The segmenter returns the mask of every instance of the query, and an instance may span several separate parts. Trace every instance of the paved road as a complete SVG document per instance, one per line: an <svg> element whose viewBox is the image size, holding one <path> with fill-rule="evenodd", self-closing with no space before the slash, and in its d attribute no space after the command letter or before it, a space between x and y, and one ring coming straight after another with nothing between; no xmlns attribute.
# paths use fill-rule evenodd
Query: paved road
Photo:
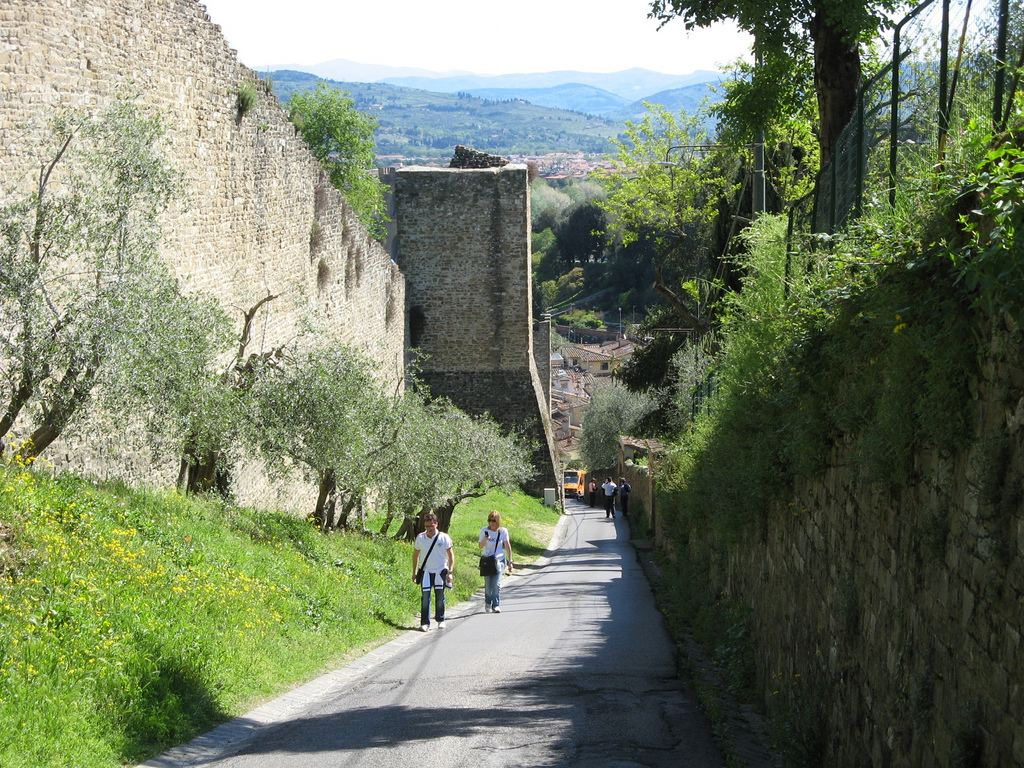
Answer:
<svg viewBox="0 0 1024 768"><path fill-rule="evenodd" d="M578 768L685 767L715 768L724 764L693 694L675 677L674 649L653 603L651 591L628 540L628 528L623 520L606 521L603 511L572 501L559 528L560 544L548 562L505 580L501 615L485 614L478 598L449 613L448 629L401 638L399 650L339 685L246 737L248 744L227 758L211 754L195 764L223 768L454 767L569 766ZM146 765L183 764L156 760Z"/></svg>

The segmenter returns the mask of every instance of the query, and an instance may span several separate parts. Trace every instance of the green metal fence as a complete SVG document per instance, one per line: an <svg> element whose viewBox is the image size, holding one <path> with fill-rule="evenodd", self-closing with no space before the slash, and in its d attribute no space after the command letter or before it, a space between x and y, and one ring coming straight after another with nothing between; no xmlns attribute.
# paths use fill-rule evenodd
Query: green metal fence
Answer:
<svg viewBox="0 0 1024 768"><path fill-rule="evenodd" d="M867 204L899 205L902 197L927 169L942 161L950 133L960 130L969 116L988 115L995 130L1003 130L1013 109L1020 68L1024 60L1020 21L1024 11L1019 0L929 0L919 5L894 27L885 67L863 84L854 116L838 139L831 159L820 171L815 192L791 212L797 229L819 233L835 233L860 215Z"/></svg>

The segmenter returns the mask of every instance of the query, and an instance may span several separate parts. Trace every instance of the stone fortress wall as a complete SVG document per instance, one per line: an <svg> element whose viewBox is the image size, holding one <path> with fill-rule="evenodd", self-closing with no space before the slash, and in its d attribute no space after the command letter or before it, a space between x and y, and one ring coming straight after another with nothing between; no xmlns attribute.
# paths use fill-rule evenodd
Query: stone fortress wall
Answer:
<svg viewBox="0 0 1024 768"><path fill-rule="evenodd" d="M405 377L405 280L387 252L367 235L340 193L331 186L277 101L243 64L196 0L5 0L0 6L0 142L2 187L32 184L37 164L29 149L41 136L47 119L62 107L97 108L130 83L144 107L160 113L167 125L168 157L184 178L186 193L166 215L163 254L186 289L212 293L234 317L268 294L280 295L257 314L250 352L261 352L294 339L304 318L314 317L329 338L358 347L379 364L382 378L394 385ZM50 451L58 465L66 464L103 475L113 471L132 480L166 480L176 466L158 468L135 457L110 458L111 446L104 446L105 455L81 459L82 451ZM312 502L295 499L295 488L267 485L258 466L248 466L236 479L236 492L244 503L281 504L308 510ZM238 89L245 83L256 85L257 105L241 116L237 106Z"/></svg>
<svg viewBox="0 0 1024 768"><path fill-rule="evenodd" d="M536 443L534 463L538 473L529 489L540 494L544 488L560 488L546 392L541 382L534 354L530 268L530 212L527 168L521 164L469 169L406 168L397 170L394 191L397 226L397 259L406 278L410 346L424 353L420 374L434 395L448 397L458 406L474 414L487 412L507 426L524 427Z"/></svg>
<svg viewBox="0 0 1024 768"><path fill-rule="evenodd" d="M165 216L163 255L186 289L211 293L236 317L268 294L278 295L256 317L249 351L259 353L294 340L303 322L312 319L327 338L356 347L377 362L388 388L404 380L407 326L406 278L382 246L372 240L306 148L278 102L253 71L243 66L197 0L5 0L0 11L0 188L32 184L38 161L29 150L42 135L46 120L63 107L98 108L129 86L144 106L162 115L167 126L168 157L184 178L186 193ZM446 190L412 215L410 205L399 218L410 244L433 226L432 263L418 262L412 316L430 315L432 387L472 411L484 411L518 424L526 423L539 445L536 461L542 469L536 488L556 486L555 454L533 358L530 318L529 203L525 167L514 169L449 171ZM103 445L55 444L47 454L56 465L134 481L169 483L177 469L177 462L160 462L106 440ZM248 461L238 467L234 488L241 503L310 510L314 494L310 487L268 482L258 462ZM255 87L258 103L243 114L238 109L238 91L245 83Z"/></svg>

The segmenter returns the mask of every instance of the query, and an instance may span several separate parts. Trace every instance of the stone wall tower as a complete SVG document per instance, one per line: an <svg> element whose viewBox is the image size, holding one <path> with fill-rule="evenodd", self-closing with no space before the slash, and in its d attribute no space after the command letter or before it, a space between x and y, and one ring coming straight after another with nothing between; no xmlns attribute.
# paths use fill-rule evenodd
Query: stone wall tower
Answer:
<svg viewBox="0 0 1024 768"><path fill-rule="evenodd" d="M483 168L402 168L395 177L396 256L405 278L409 345L425 353L420 374L434 395L447 397L465 411L478 414L488 412L500 423L525 427L538 446L533 459L537 473L527 490L539 495L545 487L559 488L557 462L544 390L534 357L533 344L529 189L527 170L522 164Z"/></svg>

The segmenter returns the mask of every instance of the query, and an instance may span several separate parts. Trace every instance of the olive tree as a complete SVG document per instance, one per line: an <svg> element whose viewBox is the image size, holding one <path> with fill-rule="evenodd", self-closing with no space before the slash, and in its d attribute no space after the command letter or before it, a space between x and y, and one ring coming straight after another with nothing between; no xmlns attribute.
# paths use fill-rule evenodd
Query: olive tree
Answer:
<svg viewBox="0 0 1024 768"><path fill-rule="evenodd" d="M447 530L455 506L463 499L480 496L497 487L513 490L532 476L531 445L514 433L507 433L489 418L469 416L445 400L432 401L421 391L387 393L374 378L372 363L353 350L339 344L286 354L279 360L268 361L256 372L244 399L248 439L274 469L286 472L297 467L318 485L318 498L311 516L323 531L365 525L365 507L371 503L386 514L381 533L385 535L395 519L401 517L398 539L414 534L421 514L430 510L438 514L442 530Z"/></svg>
<svg viewBox="0 0 1024 768"><path fill-rule="evenodd" d="M347 526L349 514L362 503L374 479L370 467L374 451L380 451L380 435L387 433L388 403L373 377L373 365L354 350L343 345L333 345L292 352L254 372L254 380L243 401L248 437L272 467L286 472L296 466L318 484L318 497L311 516L324 531Z"/></svg>
<svg viewBox="0 0 1024 768"><path fill-rule="evenodd" d="M498 487L511 492L531 478L535 471L531 461L532 445L521 434L506 430L487 416L473 416L462 411L445 399L425 401L416 409L416 417L403 432L405 460L394 478L407 495L406 515L395 538L410 538L416 533L419 514L430 510L437 515L440 529L447 532L456 506L465 499L479 497Z"/></svg>
<svg viewBox="0 0 1024 768"><path fill-rule="evenodd" d="M653 405L649 398L642 394L634 393L619 385L600 387L595 391L583 418L580 442L580 454L586 466L596 469L606 468L616 465L618 460L618 436L630 434Z"/></svg>
<svg viewBox="0 0 1024 768"><path fill-rule="evenodd" d="M78 419L97 392L122 409L135 409L147 414L152 424L170 423L190 407L191 385L204 376L226 329L222 315L208 298L184 295L157 252L161 234L159 218L176 190L176 175L161 154L162 123L158 116L144 114L130 100L121 98L97 114L63 113L52 119L45 141L32 151L39 160L31 191L20 191L19 180L5 177L0 217L0 438L25 437L18 450L24 457L36 457Z"/></svg>

